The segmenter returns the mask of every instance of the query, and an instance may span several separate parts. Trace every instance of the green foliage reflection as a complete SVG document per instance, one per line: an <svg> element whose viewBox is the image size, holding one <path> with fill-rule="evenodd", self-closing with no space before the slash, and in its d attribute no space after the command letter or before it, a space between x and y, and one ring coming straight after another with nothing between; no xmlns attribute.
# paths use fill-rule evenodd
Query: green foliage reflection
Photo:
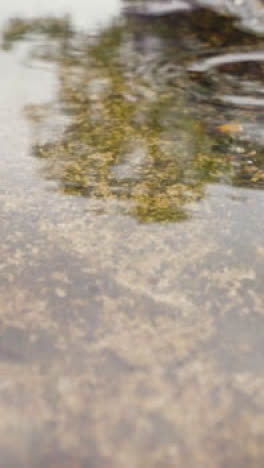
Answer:
<svg viewBox="0 0 264 468"><path fill-rule="evenodd" d="M57 135L41 143L36 136L33 147L34 156L47 159L46 174L57 180L63 192L80 196L119 201L123 212L133 215L141 222L172 222L185 220L191 215L190 204L204 197L206 183L220 180L231 165L221 152L213 150L213 144L202 125L192 117L186 104L185 93L180 87L173 87L146 69L144 56L137 51L132 38L125 24L117 24L103 31L95 38L90 39L73 31L67 19L54 21L49 19L27 21L17 20L10 22L4 33L5 43L9 45L29 32L45 35L64 47L57 47L56 70L59 85L56 100L45 118L40 118L44 110L39 106L28 106L27 112L37 135L39 130L54 118L54 110L67 119L67 123Z"/></svg>

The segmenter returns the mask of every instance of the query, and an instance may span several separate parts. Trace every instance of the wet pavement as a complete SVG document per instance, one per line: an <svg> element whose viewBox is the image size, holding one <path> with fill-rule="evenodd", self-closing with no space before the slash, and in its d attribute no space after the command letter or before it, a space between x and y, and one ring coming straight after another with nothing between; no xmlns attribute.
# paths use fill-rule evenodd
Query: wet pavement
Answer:
<svg viewBox="0 0 264 468"><path fill-rule="evenodd" d="M106 2L108 13L102 0L98 6L80 2L70 8L66 1L40 8L35 1L24 10L13 2L3 8L2 25L0 126L1 146L0 171L0 313L0 451L2 468L137 468L184 467L189 468L262 467L264 456L264 313L263 279L264 271L263 209L264 191L262 84L263 68L262 61L263 39L236 28L233 21L205 10L186 11L161 19L119 16L119 2Z"/></svg>

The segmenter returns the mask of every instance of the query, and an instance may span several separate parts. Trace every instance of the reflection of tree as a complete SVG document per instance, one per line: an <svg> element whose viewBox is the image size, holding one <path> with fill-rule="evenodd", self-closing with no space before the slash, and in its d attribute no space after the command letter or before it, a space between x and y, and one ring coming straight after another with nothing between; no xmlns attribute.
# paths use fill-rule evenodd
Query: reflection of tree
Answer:
<svg viewBox="0 0 264 468"><path fill-rule="evenodd" d="M68 16L65 16L61 18L52 17L28 19L24 19L17 17L11 19L7 24L3 31L3 48L9 50L15 42L23 40L33 36L39 35L44 37L61 41L63 39L72 37L72 29L70 20Z"/></svg>
<svg viewBox="0 0 264 468"><path fill-rule="evenodd" d="M206 135L202 125L193 120L185 105L185 97L180 87L171 87L159 77L157 82L155 76L147 73L142 56L136 52L124 25L115 25L104 31L95 39L89 40L73 32L70 26L62 28L59 34L50 34L50 29L43 26L47 20L26 21L27 31L46 35L58 44L56 59L59 87L55 108L69 120L63 131L43 144L39 141L34 142L34 154L47 160L47 174L60 182L61 189L67 193L108 200L113 199L121 201L127 212L134 215L142 222L163 222L184 220L190 214L188 208L190 203L203 197L205 184L219 179L228 168L228 163L222 154L212 150L212 143ZM45 119L38 118L42 110L36 106L27 111L37 129L45 126ZM11 26L5 33L10 47L12 43ZM47 120L53 119L53 106ZM20 36L16 32L14 40Z"/></svg>

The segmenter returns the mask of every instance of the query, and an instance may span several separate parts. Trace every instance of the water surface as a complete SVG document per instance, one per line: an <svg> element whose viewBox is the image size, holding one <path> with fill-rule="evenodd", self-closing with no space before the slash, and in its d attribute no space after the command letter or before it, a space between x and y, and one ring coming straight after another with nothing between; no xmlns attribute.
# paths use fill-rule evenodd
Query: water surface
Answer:
<svg viewBox="0 0 264 468"><path fill-rule="evenodd" d="M264 427L263 266L264 253L262 212L264 208L263 133L263 88L262 39L235 27L234 21L206 10L185 11L159 19L118 13L119 4L103 1L99 4L58 2L40 7L35 1L24 8L12 1L2 8L1 95L0 222L0 304L1 316L0 339L0 434L1 461L4 467L122 468L149 467L262 467Z"/></svg>

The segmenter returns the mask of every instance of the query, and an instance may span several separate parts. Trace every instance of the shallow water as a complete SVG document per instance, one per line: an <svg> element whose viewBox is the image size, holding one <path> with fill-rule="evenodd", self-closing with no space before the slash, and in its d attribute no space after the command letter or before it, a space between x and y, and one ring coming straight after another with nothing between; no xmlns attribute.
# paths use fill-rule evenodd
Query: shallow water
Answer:
<svg viewBox="0 0 264 468"><path fill-rule="evenodd" d="M262 60L263 40L235 28L233 21L205 10L182 12L162 19L121 15L119 2L101 2L94 4L63 1L40 7L36 1L23 9L17 1L2 7L1 95L0 222L0 299L1 317L0 340L0 449L2 467L121 468L149 467L260 467L263 463L264 414L263 277L264 271L263 210L264 206L263 125L263 69Z"/></svg>

